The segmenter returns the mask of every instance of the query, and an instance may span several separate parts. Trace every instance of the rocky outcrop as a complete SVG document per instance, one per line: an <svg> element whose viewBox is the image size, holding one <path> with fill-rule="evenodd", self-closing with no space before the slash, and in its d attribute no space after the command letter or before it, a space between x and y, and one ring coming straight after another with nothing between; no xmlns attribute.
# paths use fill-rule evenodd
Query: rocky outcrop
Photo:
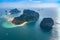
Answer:
<svg viewBox="0 0 60 40"><path fill-rule="evenodd" d="M26 9L25 10L24 8L23 13L21 16L17 17L14 18L12 22L13 24L17 25L21 24L25 22L29 22L27 23L32 22L36 22L37 21L39 17L39 13L32 10Z"/></svg>
<svg viewBox="0 0 60 40"><path fill-rule="evenodd" d="M40 26L40 27L44 32L48 32L51 31L53 27L52 27L54 24L54 22L52 18L45 18L41 21Z"/></svg>
<svg viewBox="0 0 60 40"><path fill-rule="evenodd" d="M9 12L12 14L16 14L22 12L20 11L19 10L15 8L16 9L11 9Z"/></svg>

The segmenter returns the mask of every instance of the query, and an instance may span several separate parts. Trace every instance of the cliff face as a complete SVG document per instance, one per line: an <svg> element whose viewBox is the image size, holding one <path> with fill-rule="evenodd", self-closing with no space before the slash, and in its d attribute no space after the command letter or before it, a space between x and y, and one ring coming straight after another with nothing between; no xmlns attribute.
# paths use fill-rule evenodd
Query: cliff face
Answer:
<svg viewBox="0 0 60 40"><path fill-rule="evenodd" d="M39 17L39 13L32 10L26 9L24 11L23 9L23 14L21 16L17 17L15 17L12 21L13 24L17 25L21 24L25 22L29 22L27 23L32 22L36 22L37 21Z"/></svg>

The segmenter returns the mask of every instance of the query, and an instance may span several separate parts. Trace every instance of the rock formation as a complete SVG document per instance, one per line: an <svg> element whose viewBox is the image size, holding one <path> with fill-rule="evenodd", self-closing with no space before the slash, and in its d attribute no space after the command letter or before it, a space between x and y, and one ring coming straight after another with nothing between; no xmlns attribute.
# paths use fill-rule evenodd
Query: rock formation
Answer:
<svg viewBox="0 0 60 40"><path fill-rule="evenodd" d="M44 18L41 22L40 24L40 28L45 32L50 32L48 31L52 30L54 23L54 22L52 18Z"/></svg>
<svg viewBox="0 0 60 40"><path fill-rule="evenodd" d="M32 10L26 9L25 10L24 8L23 13L21 16L17 17L15 17L12 21L13 24L18 25L22 24L22 23L26 22L30 23L28 22L36 22L37 21L39 17L39 13Z"/></svg>
<svg viewBox="0 0 60 40"><path fill-rule="evenodd" d="M19 11L19 10L15 8L16 9L11 9L9 12L12 14L16 14L22 11Z"/></svg>

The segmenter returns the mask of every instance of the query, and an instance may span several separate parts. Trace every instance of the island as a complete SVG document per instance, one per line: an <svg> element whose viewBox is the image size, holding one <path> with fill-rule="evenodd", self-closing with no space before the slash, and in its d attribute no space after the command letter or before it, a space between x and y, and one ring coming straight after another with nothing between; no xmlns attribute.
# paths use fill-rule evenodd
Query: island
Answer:
<svg viewBox="0 0 60 40"><path fill-rule="evenodd" d="M24 9L23 12L24 13L20 16L16 17L12 20L12 23L16 25L20 25L32 22L36 22L39 18L39 13L33 10L28 9Z"/></svg>
<svg viewBox="0 0 60 40"><path fill-rule="evenodd" d="M40 28L45 32L48 32L52 30L54 24L54 20L51 18L43 18L43 19L40 24Z"/></svg>

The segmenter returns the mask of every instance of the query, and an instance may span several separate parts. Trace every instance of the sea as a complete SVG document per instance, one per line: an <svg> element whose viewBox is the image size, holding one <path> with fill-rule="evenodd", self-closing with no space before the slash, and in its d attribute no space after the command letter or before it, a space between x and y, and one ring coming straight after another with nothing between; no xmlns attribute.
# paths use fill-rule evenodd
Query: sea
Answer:
<svg viewBox="0 0 60 40"><path fill-rule="evenodd" d="M10 14L8 13L6 13L5 10L9 11L8 12L12 9L14 8L0 8L0 40L60 40L60 28L59 15L58 17L59 13L57 10L59 9L55 8L16 8L22 12L18 14L23 14L23 10L26 9L34 10L35 11L39 13L39 19L35 22L37 23L30 23L23 26L19 26L13 27L9 25L9 27L8 24L5 25L8 27L5 27L4 28L3 23L7 23L7 20L10 18L7 19L6 21L5 15L9 14L8 15ZM51 18L55 21L54 22L53 28L51 32L43 32L40 27L40 24L43 19L44 18ZM15 16L13 15L18 16L20 15L14 15L16 14L12 15L13 16ZM8 16L7 15L7 17L8 17Z"/></svg>

